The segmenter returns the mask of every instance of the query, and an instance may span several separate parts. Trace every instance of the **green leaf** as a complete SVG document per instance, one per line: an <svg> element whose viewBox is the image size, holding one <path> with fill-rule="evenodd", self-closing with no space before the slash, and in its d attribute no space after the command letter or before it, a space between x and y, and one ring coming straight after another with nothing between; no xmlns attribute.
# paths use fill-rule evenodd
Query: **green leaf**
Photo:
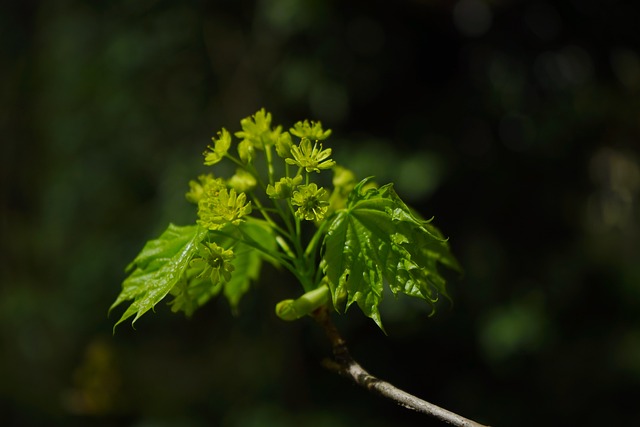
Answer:
<svg viewBox="0 0 640 427"><path fill-rule="evenodd" d="M432 306L432 313L441 294L447 297L444 279L437 270L437 264L441 263L457 270L460 266L450 252L447 242L436 228L428 222L418 218L397 195L390 184L377 188L364 189L370 177L358 183L350 194L346 208L337 212L332 219L323 243L323 270L328 279L334 305L340 311L343 305L345 311L355 301L365 315L371 318L383 329L378 307L382 299L385 280L394 295L401 293L422 299Z"/></svg>
<svg viewBox="0 0 640 427"><path fill-rule="evenodd" d="M181 227L170 224L167 230L157 239L149 241L127 269L131 274L123 283L121 293L111 307L110 311L125 301L134 300L114 327L135 315L132 324L170 293L175 297L170 303L174 312L183 311L188 316L222 291L235 311L241 298L249 289L250 282L258 278L262 261L267 260L274 263L274 258L268 254L277 251L276 241L270 227L263 221L253 219L236 227L227 227L233 232L211 232L197 225ZM226 248L233 248L234 257L231 263L235 268L229 281L212 284L208 277L202 277L197 274L202 271L190 266L190 261L197 252L199 243L206 239L208 234L208 240Z"/></svg>
<svg viewBox="0 0 640 427"><path fill-rule="evenodd" d="M189 226L177 226L171 223L166 231L157 239L149 241L131 264L127 267L127 271L132 271L131 275L123 281L121 293L111 307L110 311L125 301L134 300L114 327L131 317L135 315L132 324L164 298L181 279L187 268L190 260L197 250L197 246L207 234L207 230L197 225Z"/></svg>
<svg viewBox="0 0 640 427"><path fill-rule="evenodd" d="M175 298L169 304L173 312L183 311L187 317L190 317L196 310L207 302L213 297L218 295L223 286L223 282L220 281L214 285L208 276L202 277L196 276L194 277L188 273L186 274L193 277L186 280L180 280L170 292Z"/></svg>

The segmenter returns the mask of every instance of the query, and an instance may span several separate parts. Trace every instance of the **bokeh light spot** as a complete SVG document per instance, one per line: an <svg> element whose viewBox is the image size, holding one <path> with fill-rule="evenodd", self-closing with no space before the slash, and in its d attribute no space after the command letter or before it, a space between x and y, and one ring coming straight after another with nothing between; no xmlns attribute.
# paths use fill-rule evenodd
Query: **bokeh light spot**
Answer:
<svg viewBox="0 0 640 427"><path fill-rule="evenodd" d="M460 0L455 6L453 10L453 17L456 28L464 35L472 37L480 36L484 34L490 29L492 22L492 13L486 2L482 0Z"/></svg>

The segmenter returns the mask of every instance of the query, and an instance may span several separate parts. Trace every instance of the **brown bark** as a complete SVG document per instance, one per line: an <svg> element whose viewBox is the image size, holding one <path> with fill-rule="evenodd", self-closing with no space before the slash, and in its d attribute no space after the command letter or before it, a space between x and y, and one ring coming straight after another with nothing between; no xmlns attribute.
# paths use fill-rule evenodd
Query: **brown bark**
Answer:
<svg viewBox="0 0 640 427"><path fill-rule="evenodd" d="M323 365L328 369L350 379L357 384L373 393L389 399L406 408L432 416L448 424L459 427L487 427L410 394L385 381L379 379L369 373L351 357L345 341L339 333L331 319L328 307L324 306L314 311L312 315L325 332L331 344L334 358L324 360Z"/></svg>

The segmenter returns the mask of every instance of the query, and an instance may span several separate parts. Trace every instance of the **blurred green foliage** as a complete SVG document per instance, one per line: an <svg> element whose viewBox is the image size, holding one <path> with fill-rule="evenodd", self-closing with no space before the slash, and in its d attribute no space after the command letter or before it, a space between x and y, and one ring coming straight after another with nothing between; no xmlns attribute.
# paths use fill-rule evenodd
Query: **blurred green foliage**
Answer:
<svg viewBox="0 0 640 427"><path fill-rule="evenodd" d="M375 169L381 182L396 181L398 193L426 214L433 214L467 273L452 289L453 309L430 320L420 308L401 298L406 310L386 315L387 338L358 316L338 320L357 359L373 373L453 411L497 425L624 425L640 418L632 397L640 385L640 269L638 241L640 180L640 46L633 2L578 1L492 2L482 0L369 2L267 0L245 1L50 1L4 2L0 9L0 240L0 409L3 425L249 426L254 425L438 425L378 399L323 371L318 362L329 350L311 322L294 325L275 320L270 303L284 298L290 285L272 271L232 317L226 304L212 303L188 321L159 306L156 315L112 336L107 309L118 293L126 265L149 235L158 235L169 221L191 223L196 212L184 201L185 183L200 172L193 168L214 131L265 106L287 124L306 116L332 128L338 163L349 164L359 176Z"/></svg>

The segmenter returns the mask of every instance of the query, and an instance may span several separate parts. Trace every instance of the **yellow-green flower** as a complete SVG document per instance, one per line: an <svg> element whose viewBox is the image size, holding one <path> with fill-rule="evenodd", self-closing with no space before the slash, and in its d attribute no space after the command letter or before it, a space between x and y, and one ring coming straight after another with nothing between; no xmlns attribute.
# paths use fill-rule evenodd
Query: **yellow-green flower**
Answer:
<svg viewBox="0 0 640 427"><path fill-rule="evenodd" d="M324 132L320 121L317 122L305 120L296 123L290 130L292 134L301 138L308 138L311 140L323 140L327 138L331 135L332 131L329 129Z"/></svg>
<svg viewBox="0 0 640 427"><path fill-rule="evenodd" d="M204 153L205 159L204 164L208 166L213 165L219 162L226 154L230 146L231 142L231 135L227 130L223 128L219 133L218 131L219 138L211 137L214 144L213 146L208 146Z"/></svg>
<svg viewBox="0 0 640 427"><path fill-rule="evenodd" d="M244 169L238 168L236 172L227 182L227 184L238 192L245 192L249 191L254 188L257 184L256 178L250 173Z"/></svg>
<svg viewBox="0 0 640 427"><path fill-rule="evenodd" d="M271 113L267 113L264 108L263 108L254 115L241 120L242 131L236 132L235 136L241 138L249 143L255 148L261 150L266 146L275 144L281 132L281 125L271 130L271 122L272 118Z"/></svg>
<svg viewBox="0 0 640 427"><path fill-rule="evenodd" d="M220 282L221 278L227 283L231 278L231 274L235 268L231 263L235 255L231 249L226 250L215 243L201 243L198 252L198 256L191 260L190 266L197 269L202 268L202 272L196 277L200 278L209 277L213 286L215 286Z"/></svg>
<svg viewBox="0 0 640 427"><path fill-rule="evenodd" d="M291 147L291 154L294 159L286 158L285 161L289 164L296 165L303 168L308 172L320 172L320 170L330 169L335 165L335 161L328 159L332 151L330 148L322 150L322 144L315 143L312 147L311 141L307 138L303 138L299 145Z"/></svg>
<svg viewBox="0 0 640 427"><path fill-rule="evenodd" d="M190 190L185 194L186 199L190 202L197 204L207 191L212 191L212 189L216 187L219 189L225 187L223 180L220 178L214 178L212 174L203 175L205 174L199 176L197 181L195 180L190 180L189 183Z"/></svg>
<svg viewBox="0 0 640 427"><path fill-rule="evenodd" d="M199 218L198 223L210 230L218 230L229 224L238 225L244 220L243 217L251 213L251 201L247 202L245 193L237 194L235 189L220 188L216 187L209 190L205 191L205 195L201 198L198 204L198 214Z"/></svg>
<svg viewBox="0 0 640 427"><path fill-rule="evenodd" d="M285 199L291 197L292 193L296 186L300 184L303 176L299 175L291 179L287 177L282 178L277 182L273 185L269 184L267 187L266 192L269 197L273 199Z"/></svg>
<svg viewBox="0 0 640 427"><path fill-rule="evenodd" d="M311 183L311 184L299 186L292 196L292 204L299 207L298 208L295 213L298 218L313 221L321 221L325 217L329 204L327 200L327 191L323 188L318 188L315 183Z"/></svg>

